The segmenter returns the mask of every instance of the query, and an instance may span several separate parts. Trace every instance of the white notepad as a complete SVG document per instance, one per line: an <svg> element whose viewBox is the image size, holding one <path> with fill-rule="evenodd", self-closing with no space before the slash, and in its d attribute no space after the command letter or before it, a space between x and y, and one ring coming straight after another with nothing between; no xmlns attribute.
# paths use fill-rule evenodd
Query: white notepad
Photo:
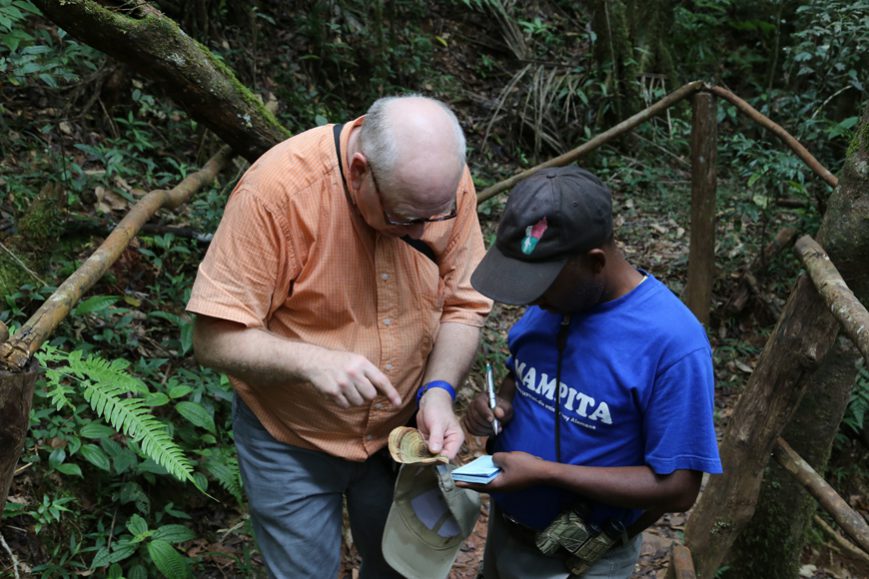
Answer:
<svg viewBox="0 0 869 579"><path fill-rule="evenodd" d="M483 455L468 463L455 469L451 472L453 480L481 484L487 484L497 476L501 471L500 467L494 465L491 455Z"/></svg>

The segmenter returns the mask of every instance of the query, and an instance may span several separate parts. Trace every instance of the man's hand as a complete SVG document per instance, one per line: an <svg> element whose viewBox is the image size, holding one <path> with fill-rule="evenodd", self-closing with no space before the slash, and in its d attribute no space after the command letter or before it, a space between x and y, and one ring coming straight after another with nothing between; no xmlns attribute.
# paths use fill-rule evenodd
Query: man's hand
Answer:
<svg viewBox="0 0 869 579"><path fill-rule="evenodd" d="M402 402L399 394L386 376L364 356L355 353L318 348L305 361L302 372L309 382L323 395L331 399L342 408L362 405L374 399L379 393L386 397L396 407L400 407Z"/></svg>
<svg viewBox="0 0 869 579"><path fill-rule="evenodd" d="M512 404L510 401L500 397L496 397L497 404L493 414L488 405L488 396L484 393L478 393L469 406L467 411L463 418L462 423L465 429L471 434L478 436L491 436L494 434L493 429L493 423L496 417L502 425L512 419L513 413Z"/></svg>
<svg viewBox="0 0 869 579"><path fill-rule="evenodd" d="M282 386L301 381L310 382L317 391L343 408L361 405L382 393L396 408L402 405L401 397L386 376L364 356L355 353L327 349L317 345L287 339L262 328L247 328L240 323L199 315L196 319L193 336L196 358L202 364L225 372L246 382L261 387Z"/></svg>
<svg viewBox="0 0 869 579"><path fill-rule="evenodd" d="M536 484L540 484L545 475L544 471L551 463L533 455L515 450L514 452L503 452L495 453L492 458L495 465L501 468L501 473L486 485L468 483L457 481L456 485L463 488L469 488L481 492L503 491L504 492L517 491Z"/></svg>
<svg viewBox="0 0 869 579"><path fill-rule="evenodd" d="M445 390L433 388L425 392L421 399L417 419L417 427L427 441L429 451L435 454L442 454L452 459L456 456L464 440L464 433L456 416L453 411L452 397Z"/></svg>

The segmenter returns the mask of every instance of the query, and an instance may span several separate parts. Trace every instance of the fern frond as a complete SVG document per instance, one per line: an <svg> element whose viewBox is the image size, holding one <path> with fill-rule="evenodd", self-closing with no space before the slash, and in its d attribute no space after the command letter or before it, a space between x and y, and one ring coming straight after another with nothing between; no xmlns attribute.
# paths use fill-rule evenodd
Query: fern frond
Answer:
<svg viewBox="0 0 869 579"><path fill-rule="evenodd" d="M206 458L203 465L206 470L215 478L222 488L232 495L240 504L244 501L241 474L236 456L207 451L203 453Z"/></svg>
<svg viewBox="0 0 869 579"><path fill-rule="evenodd" d="M81 351L74 351L69 354L67 361L71 372L78 378L82 380L88 378L97 383L116 385L120 389L124 390L128 393L147 394L149 389L143 382L126 371L129 366L129 362L122 359L117 359L109 361L94 355L90 355L83 359Z"/></svg>
<svg viewBox="0 0 869 579"><path fill-rule="evenodd" d="M46 372L46 376L49 380L49 385L54 387L47 392L47 393L57 411L60 411L64 406L74 410L75 406L69 398L70 395L74 393L74 389L61 383L58 381L53 381L48 372Z"/></svg>
<svg viewBox="0 0 869 579"><path fill-rule="evenodd" d="M193 476L193 466L182 450L173 440L166 426L154 417L141 399L130 394L148 394L149 390L143 382L127 372L130 363L122 359L109 361L94 355L85 356L79 349L68 354L46 344L36 356L46 369L46 375L53 390L49 393L56 405L69 403L68 395L74 392L61 384L62 378L71 377L77 379L82 387L82 395L97 415L140 446L141 452L179 480L190 482L199 488Z"/></svg>
<svg viewBox="0 0 869 579"><path fill-rule="evenodd" d="M35 353L35 356L40 363L44 367L48 366L49 362L66 362L69 356L68 354L45 342L41 347L40 350Z"/></svg>
<svg viewBox="0 0 869 579"><path fill-rule="evenodd" d="M143 453L180 480L186 480L194 484L192 463L184 454L181 448L176 445L164 425L150 414L142 399L124 397L129 391L122 385L97 381L83 380L83 395L96 413L107 420L117 430L123 433L139 444Z"/></svg>
<svg viewBox="0 0 869 579"><path fill-rule="evenodd" d="M35 356L44 370L44 377L46 384L47 394L55 408L59 412L64 406L74 410L75 404L68 398L76 391L71 387L63 383L64 379L69 375L60 368L50 366L48 363L65 362L67 358L67 354L49 345L44 345L41 350L36 353Z"/></svg>

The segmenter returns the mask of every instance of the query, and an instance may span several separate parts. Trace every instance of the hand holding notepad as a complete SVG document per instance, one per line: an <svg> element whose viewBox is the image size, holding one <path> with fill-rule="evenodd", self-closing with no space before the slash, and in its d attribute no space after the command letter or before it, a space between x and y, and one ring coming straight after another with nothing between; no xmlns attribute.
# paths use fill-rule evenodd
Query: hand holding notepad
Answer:
<svg viewBox="0 0 869 579"><path fill-rule="evenodd" d="M491 455L482 455L469 463L455 469L451 472L453 480L484 485L488 483L500 474L501 468L494 464Z"/></svg>

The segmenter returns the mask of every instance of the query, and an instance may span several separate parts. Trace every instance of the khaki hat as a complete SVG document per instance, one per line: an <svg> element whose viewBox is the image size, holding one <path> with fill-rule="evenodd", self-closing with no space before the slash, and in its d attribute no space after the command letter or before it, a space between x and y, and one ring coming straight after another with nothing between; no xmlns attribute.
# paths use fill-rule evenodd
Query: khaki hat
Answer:
<svg viewBox="0 0 869 579"><path fill-rule="evenodd" d="M473 530L480 513L480 498L477 492L456 487L449 472L455 467L447 464L417 463L402 464L396 481L393 500L383 534L382 547L384 558L394 569L410 579L446 579L463 541Z"/></svg>

